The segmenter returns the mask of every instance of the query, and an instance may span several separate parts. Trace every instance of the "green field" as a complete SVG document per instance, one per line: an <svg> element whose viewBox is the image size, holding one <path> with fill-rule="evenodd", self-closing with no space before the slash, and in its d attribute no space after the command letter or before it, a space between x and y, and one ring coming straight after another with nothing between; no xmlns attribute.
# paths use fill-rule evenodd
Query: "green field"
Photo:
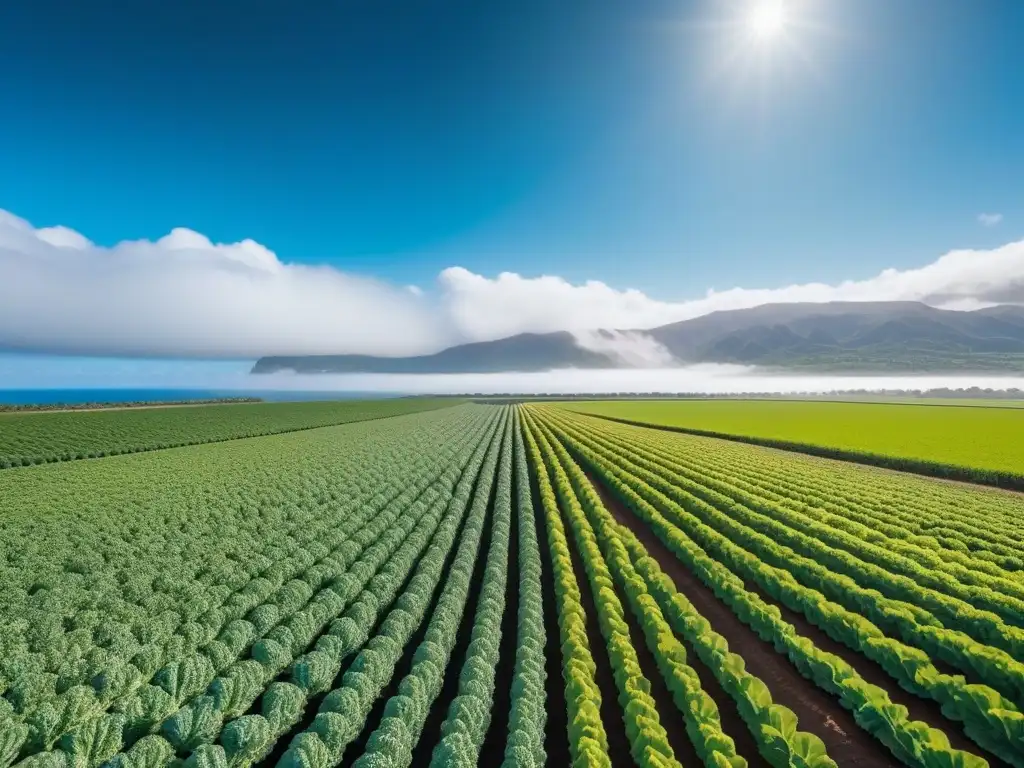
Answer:
<svg viewBox="0 0 1024 768"><path fill-rule="evenodd" d="M451 399L415 399L370 401L330 401L232 404L139 408L87 411L0 413L0 469L49 462L91 458L195 444L281 433L447 407L458 402Z"/></svg>
<svg viewBox="0 0 1024 768"><path fill-rule="evenodd" d="M904 397L894 397L878 395L868 396L816 396L812 398L795 396L777 399L790 401L811 402L833 402L889 404L971 407L992 408L1008 408L1015 409L1024 408L1024 400L991 398L920 397L916 398Z"/></svg>
<svg viewBox="0 0 1024 768"><path fill-rule="evenodd" d="M1024 768L1024 496L707 437L617 423L551 405L499 406L459 403L409 413L412 401L377 401L324 411L364 420L319 427L291 418L279 434L246 437L253 424L242 407L168 408L160 421L122 421L121 445L151 446L129 455L49 463L0 471L0 768L355 768L464 767L855 768ZM78 412L64 438L72 450L95 422ZM59 435L34 416L40 445ZM160 450L171 438L191 443ZM941 418L946 408L919 408Z"/></svg>
<svg viewBox="0 0 1024 768"><path fill-rule="evenodd" d="M1024 476L1024 409L860 403L754 400L697 400L689 401L591 401L559 404L559 408L634 422L744 438L792 448L807 446L821 448L822 455L891 459L890 467L926 470L928 465L941 474L948 467L950 476L959 476L955 469L963 468L962 479L996 482Z"/></svg>

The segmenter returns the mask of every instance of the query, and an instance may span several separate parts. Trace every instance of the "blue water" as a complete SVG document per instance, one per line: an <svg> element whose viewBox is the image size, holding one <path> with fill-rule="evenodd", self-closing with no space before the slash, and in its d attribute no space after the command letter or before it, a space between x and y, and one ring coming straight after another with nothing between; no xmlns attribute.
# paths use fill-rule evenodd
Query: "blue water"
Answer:
<svg viewBox="0 0 1024 768"><path fill-rule="evenodd" d="M392 396L387 394L368 392L330 392L268 390L222 391L194 389L110 389L0 389L0 404L66 404L173 401L233 397L255 397L274 402L324 400L377 399Z"/></svg>

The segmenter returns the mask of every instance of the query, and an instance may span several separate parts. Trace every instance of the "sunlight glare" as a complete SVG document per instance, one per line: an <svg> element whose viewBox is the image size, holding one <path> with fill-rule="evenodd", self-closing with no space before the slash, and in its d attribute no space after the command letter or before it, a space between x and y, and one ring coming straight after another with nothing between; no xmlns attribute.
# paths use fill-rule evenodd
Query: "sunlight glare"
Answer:
<svg viewBox="0 0 1024 768"><path fill-rule="evenodd" d="M749 12L747 19L747 26L749 34L756 39L766 41L777 37L785 30L787 23L787 14L784 4L778 0L759 0Z"/></svg>

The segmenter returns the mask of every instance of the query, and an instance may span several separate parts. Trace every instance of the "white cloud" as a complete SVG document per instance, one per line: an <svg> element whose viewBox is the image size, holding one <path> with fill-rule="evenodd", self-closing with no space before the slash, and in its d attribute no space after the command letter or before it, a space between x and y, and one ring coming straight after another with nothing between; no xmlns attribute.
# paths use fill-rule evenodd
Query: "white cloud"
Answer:
<svg viewBox="0 0 1024 768"><path fill-rule="evenodd" d="M572 331L583 347L600 346L625 362L638 359L655 366L669 364L664 352L642 334L597 335L586 332L599 328L626 330L645 329L721 310L744 308L772 302L809 302L911 300L943 307L970 309L1003 302L1024 303L1024 240L990 250L953 250L927 266L906 270L888 269L869 279L836 284L808 283L770 289L711 290L699 299L675 302L658 301L637 290L619 290L595 280L576 285L556 276L524 277L507 271L491 279L454 266L440 273L436 290L423 292L326 267L284 263L271 251L252 240L217 245L198 232L179 228L157 241L126 241L105 249L66 227L38 228L0 209L0 348L102 354L226 357L253 357L269 354L357 353L399 355L431 352L454 343L497 338L523 332Z"/></svg>
<svg viewBox="0 0 1024 768"><path fill-rule="evenodd" d="M111 248L97 247L75 231L61 227L36 229L20 218L0 211L0 348L109 354L253 357L265 354L309 354L336 351L365 353L412 354L444 345L451 335L427 300L374 279L346 274L330 268L283 263L271 251L250 239L235 244L215 244L197 232L181 228L156 241L125 241Z"/></svg>
<svg viewBox="0 0 1024 768"><path fill-rule="evenodd" d="M444 302L456 327L467 334L490 339L521 331L580 330L597 328L644 329L703 315L714 311L746 308L768 303L848 301L918 301L941 307L972 309L999 303L1024 303L1024 240L991 250L953 250L925 267L907 270L888 269L869 279L836 284L806 283L771 289L734 288L726 291L709 290L703 298L679 302L657 301L636 290L617 290L595 280L576 286L556 276L525 278L513 273L503 273L491 280L458 267L445 270L440 276Z"/></svg>
<svg viewBox="0 0 1024 768"><path fill-rule="evenodd" d="M980 213L977 218L978 222L983 226L990 227L998 225L1003 219L1003 215L1000 213Z"/></svg>

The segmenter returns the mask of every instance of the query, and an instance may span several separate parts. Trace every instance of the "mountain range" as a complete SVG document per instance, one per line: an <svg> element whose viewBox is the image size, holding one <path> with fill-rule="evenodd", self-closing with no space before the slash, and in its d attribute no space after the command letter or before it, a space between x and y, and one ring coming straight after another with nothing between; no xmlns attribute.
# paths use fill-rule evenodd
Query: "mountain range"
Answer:
<svg viewBox="0 0 1024 768"><path fill-rule="evenodd" d="M730 363L786 369L848 371L1024 371L1024 306L1004 305L971 311L942 310L918 302L833 302L817 303L768 304L747 309L714 312L696 318L644 330L597 330L585 333L524 333L497 340L457 345L430 355L398 357L355 355L275 356L258 359L252 373L291 371L299 373L462 373L531 372L565 368L611 368L679 366L700 363Z"/></svg>

